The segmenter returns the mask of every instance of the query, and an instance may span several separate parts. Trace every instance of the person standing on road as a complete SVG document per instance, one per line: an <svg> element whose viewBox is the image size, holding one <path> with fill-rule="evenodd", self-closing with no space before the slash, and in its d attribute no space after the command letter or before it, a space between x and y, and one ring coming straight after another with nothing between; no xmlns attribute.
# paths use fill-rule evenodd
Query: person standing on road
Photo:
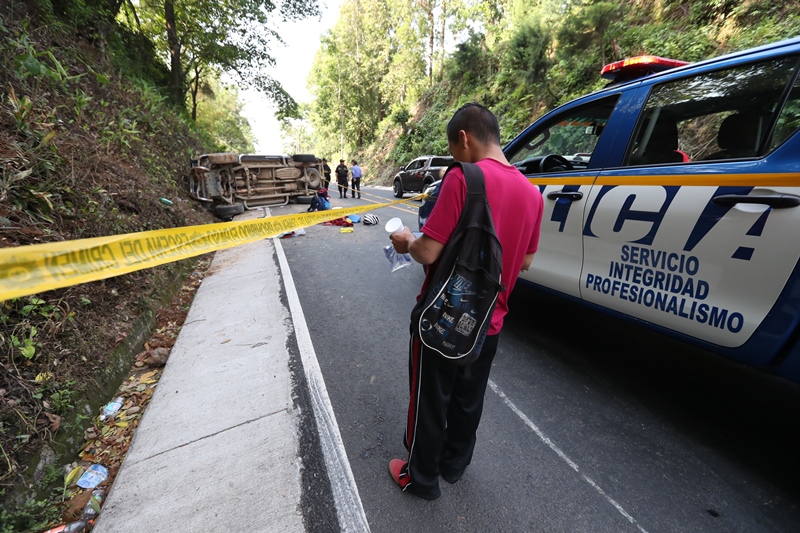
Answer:
<svg viewBox="0 0 800 533"><path fill-rule="evenodd" d="M323 188L328 189L330 184L331 176L331 169L328 164L327 159L323 158L322 160L323 166Z"/></svg>
<svg viewBox="0 0 800 533"><path fill-rule="evenodd" d="M504 317L508 311L508 299L520 272L529 268L538 245L543 206L542 194L517 169L509 164L501 149L498 121L492 112L479 104L470 103L457 110L447 125L447 139L450 152L456 161L477 163L484 175L486 193L497 235L502 245L502 273L506 290L499 294L484 345L478 359L470 365L457 366L424 347L417 334L412 332L409 352L410 398L404 440L408 455L406 460L394 459L388 465L393 480L404 490L424 499L434 500L440 496L439 475L449 483L458 481L471 461L482 411L485 392ZM439 259L458 222L466 197L466 182L461 168L453 168L444 179L438 199L419 237L415 238L407 227L389 237L397 253L409 253L419 263L429 266L422 288L426 288Z"/></svg>
<svg viewBox="0 0 800 533"><path fill-rule="evenodd" d="M351 169L352 181L351 193L353 198L357 197L356 196L356 192L358 192L358 198L361 198L360 186L360 182L362 175L362 171L358 165L356 160L351 160L352 165Z"/></svg>
<svg viewBox="0 0 800 533"><path fill-rule="evenodd" d="M346 165L344 159L340 159L339 165L336 167L335 171L337 179L338 190L340 194L340 198L345 198L347 194L348 176L348 169Z"/></svg>

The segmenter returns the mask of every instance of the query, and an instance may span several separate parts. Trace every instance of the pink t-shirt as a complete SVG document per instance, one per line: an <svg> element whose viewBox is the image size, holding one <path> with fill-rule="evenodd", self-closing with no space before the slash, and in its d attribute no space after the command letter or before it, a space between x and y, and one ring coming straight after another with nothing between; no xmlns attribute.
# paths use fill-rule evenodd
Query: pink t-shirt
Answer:
<svg viewBox="0 0 800 533"><path fill-rule="evenodd" d="M514 167L505 165L493 159L486 158L477 163L483 172L487 195L497 235L502 246L502 280L508 289L499 294L488 333L493 336L501 331L505 315L508 311L508 299L517 279L526 254L532 254L537 251L543 208L543 201L539 189ZM459 167L449 172L444 180L435 206L422 229L423 234L445 245L457 225L466 197L466 184L463 172ZM428 273L422 287L424 292L433 268Z"/></svg>

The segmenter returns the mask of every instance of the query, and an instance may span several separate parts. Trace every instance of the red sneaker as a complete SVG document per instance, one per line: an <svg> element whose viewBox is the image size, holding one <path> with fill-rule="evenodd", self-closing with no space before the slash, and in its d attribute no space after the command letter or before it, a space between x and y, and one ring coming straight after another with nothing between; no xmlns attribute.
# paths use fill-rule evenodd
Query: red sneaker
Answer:
<svg viewBox="0 0 800 533"><path fill-rule="evenodd" d="M389 464L389 472L393 480L404 490L406 486L409 483L410 479L407 472L407 462L400 459L392 459Z"/></svg>
<svg viewBox="0 0 800 533"><path fill-rule="evenodd" d="M392 459L389 464L389 472L392 478L401 488L404 492L408 492L414 495L427 500L435 500L439 498L441 494L437 481L434 487L426 492L419 492L417 486L411 482L411 479L408 473L408 466L407 461L399 459Z"/></svg>

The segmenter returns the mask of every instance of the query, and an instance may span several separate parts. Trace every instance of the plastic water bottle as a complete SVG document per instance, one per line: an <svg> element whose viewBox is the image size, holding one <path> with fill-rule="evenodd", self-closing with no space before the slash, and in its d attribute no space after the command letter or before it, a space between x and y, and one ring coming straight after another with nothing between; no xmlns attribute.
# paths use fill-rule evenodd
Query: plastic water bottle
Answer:
<svg viewBox="0 0 800 533"><path fill-rule="evenodd" d="M45 533L80 533L85 532L89 522L82 519L77 521L72 522L55 527L44 532Z"/></svg>
<svg viewBox="0 0 800 533"><path fill-rule="evenodd" d="M393 272L412 263L412 259L410 254L406 253L401 254L396 252L392 244L384 247L384 253L391 266ZM390 235L403 230L404 226L400 218L395 217L389 220L385 225L385 229Z"/></svg>
<svg viewBox="0 0 800 533"><path fill-rule="evenodd" d="M97 517L98 515L91 503L92 499L96 500L97 504L101 505L105 498L105 491L102 489L95 489L92 493L90 500L86 505L84 509L80 518L82 520L89 521Z"/></svg>
<svg viewBox="0 0 800 533"><path fill-rule="evenodd" d="M88 524L88 521L81 519L81 520L74 522L69 523L63 531L63 533L80 533L85 531Z"/></svg>
<svg viewBox="0 0 800 533"><path fill-rule="evenodd" d="M121 397L117 397L111 402L110 402L104 406L99 417L102 422L114 416L120 409L123 403L124 399Z"/></svg>

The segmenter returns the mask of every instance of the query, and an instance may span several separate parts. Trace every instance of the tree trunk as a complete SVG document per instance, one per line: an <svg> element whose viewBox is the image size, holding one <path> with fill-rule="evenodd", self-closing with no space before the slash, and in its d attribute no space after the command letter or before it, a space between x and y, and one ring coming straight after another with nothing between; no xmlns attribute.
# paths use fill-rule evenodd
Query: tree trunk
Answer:
<svg viewBox="0 0 800 533"><path fill-rule="evenodd" d="M435 22L433 9L435 0L430 0L425 2L418 0L418 5L426 16L429 24L428 47L429 58L428 73L429 80L432 84L433 78L433 69L435 46Z"/></svg>
<svg viewBox="0 0 800 533"><path fill-rule="evenodd" d="M380 87L382 81L382 77L378 77L376 83L376 111L377 119L376 124L381 122L384 118L384 104Z"/></svg>
<svg viewBox="0 0 800 533"><path fill-rule="evenodd" d="M432 10L429 15L430 24L429 43L429 55L430 59L429 68L429 79L432 83L433 79L433 70L435 47L435 23L434 18Z"/></svg>
<svg viewBox="0 0 800 533"><path fill-rule="evenodd" d="M182 70L181 57L181 44L177 34L174 5L173 0L165 0L164 5L164 12L167 32L168 44L170 55L170 70L169 93L173 104L180 107L184 107L184 75Z"/></svg>
<svg viewBox="0 0 800 533"><path fill-rule="evenodd" d="M136 8L131 0L124 0L123 5L125 4L132 14L135 22L137 31L141 32L141 25Z"/></svg>
<svg viewBox="0 0 800 533"><path fill-rule="evenodd" d="M192 101L191 108L191 117L193 122L196 122L197 116L197 96L199 91L200 77L200 69L196 66L194 70L194 78L190 81L189 86Z"/></svg>
<svg viewBox="0 0 800 533"><path fill-rule="evenodd" d="M439 60L437 74L437 80L439 81L442 79L443 67L445 55L445 41L446 33L447 11L447 0L442 0L441 5L440 25L439 46Z"/></svg>

